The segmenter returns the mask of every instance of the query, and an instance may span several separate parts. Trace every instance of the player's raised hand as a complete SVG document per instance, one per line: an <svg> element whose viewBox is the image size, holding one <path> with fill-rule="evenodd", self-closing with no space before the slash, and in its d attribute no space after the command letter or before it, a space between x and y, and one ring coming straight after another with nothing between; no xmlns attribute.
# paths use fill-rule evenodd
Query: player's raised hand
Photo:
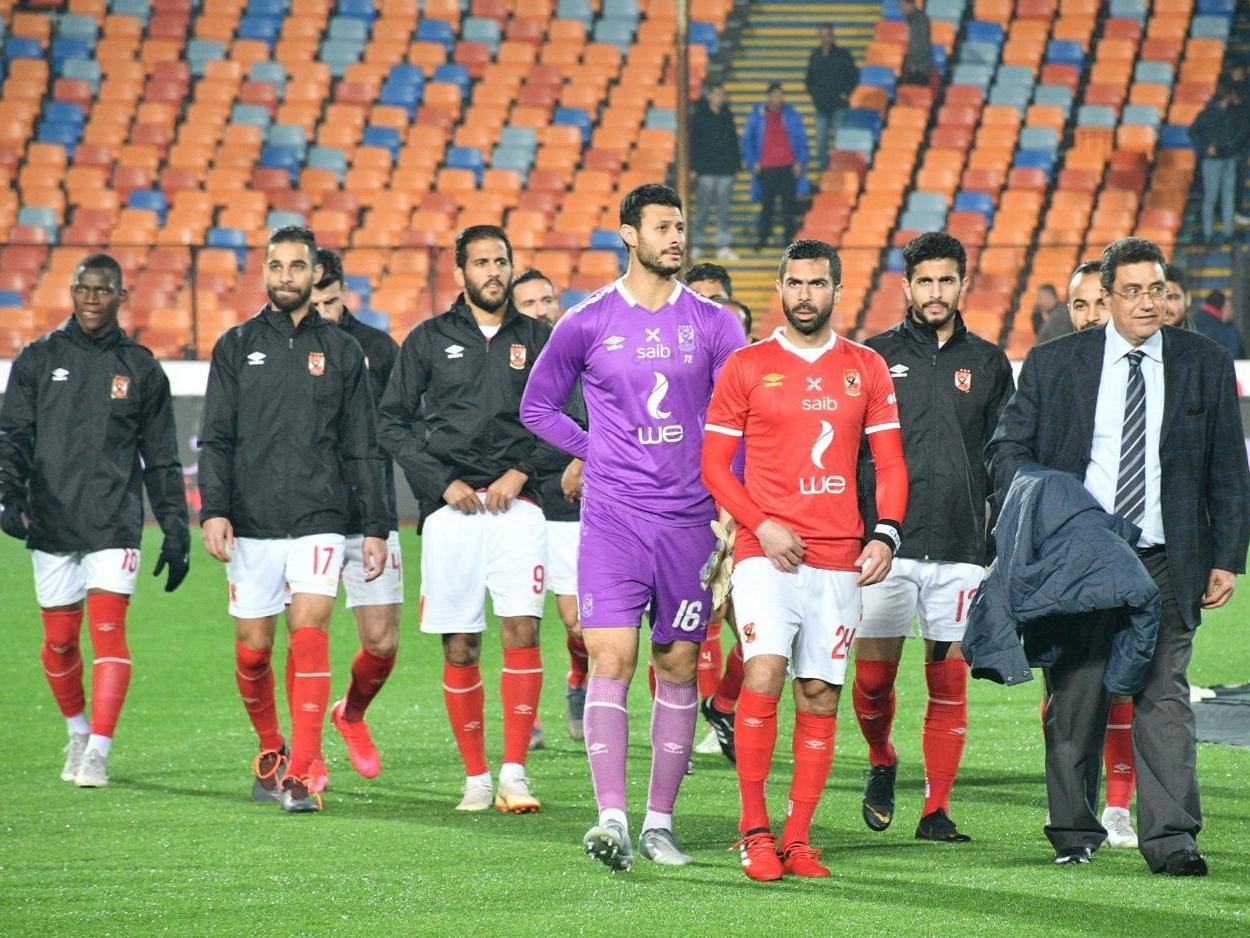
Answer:
<svg viewBox="0 0 1250 938"><path fill-rule="evenodd" d="M756 536L766 556L779 571L790 573L796 572L798 566L802 561L806 548L805 541L786 526L771 519L767 519L756 529Z"/></svg>
<svg viewBox="0 0 1250 938"><path fill-rule="evenodd" d="M861 573L857 579L857 585L861 587L872 585L885 579L892 565L893 553L889 546L879 540L870 540L866 545L857 560L855 565L861 569Z"/></svg>
<svg viewBox="0 0 1250 938"><path fill-rule="evenodd" d="M366 582L373 581L384 572L388 553L386 540L378 537L364 537L362 544L362 558Z"/></svg>
<svg viewBox="0 0 1250 938"><path fill-rule="evenodd" d="M202 536L205 549L213 557L222 562L229 562L231 558L231 552L235 547L235 538L232 525L229 519L222 517L216 517L205 520L202 525Z"/></svg>
<svg viewBox="0 0 1250 938"><path fill-rule="evenodd" d="M525 473L515 469L509 469L487 488L487 496L485 506L487 511L494 514L507 512L520 493L528 477Z"/></svg>
<svg viewBox="0 0 1250 938"><path fill-rule="evenodd" d="M475 514L485 510L474 489L460 480L453 480L446 488L442 497L446 503L464 514Z"/></svg>
<svg viewBox="0 0 1250 938"><path fill-rule="evenodd" d="M573 459L565 469L561 478L561 487L565 500L571 502L582 498L584 481L583 479L584 461L580 459Z"/></svg>

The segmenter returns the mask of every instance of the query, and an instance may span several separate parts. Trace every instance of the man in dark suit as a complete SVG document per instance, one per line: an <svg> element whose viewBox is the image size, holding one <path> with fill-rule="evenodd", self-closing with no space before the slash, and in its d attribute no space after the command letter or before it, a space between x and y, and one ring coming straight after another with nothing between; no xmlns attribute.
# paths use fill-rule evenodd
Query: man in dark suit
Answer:
<svg viewBox="0 0 1250 938"><path fill-rule="evenodd" d="M1140 848L1152 871L1178 875L1205 875L1208 868L1195 843L1202 824L1196 770L1195 733L1186 672L1201 611L1225 605L1244 566L1250 534L1250 484L1232 360L1224 350L1194 333L1162 326L1166 289L1164 256L1153 242L1127 237L1108 246L1102 255L1101 286L1111 319L1105 326L1081 331L1032 349L1024 363L1017 388L985 453L1000 504L1019 466L1029 461L1076 475L1107 511L1123 516L1141 529L1137 552L1161 590L1162 615L1156 648L1144 687L1135 697L1134 741L1138 771ZM1057 852L1056 863L1087 863L1107 834L1095 816L1101 745L1110 702L1101 678L1114 632L1125 623L1115 615L1092 614L1071 623L1064 651L1049 672L1052 694L1046 716L1046 768L1050 815L1046 833Z"/></svg>

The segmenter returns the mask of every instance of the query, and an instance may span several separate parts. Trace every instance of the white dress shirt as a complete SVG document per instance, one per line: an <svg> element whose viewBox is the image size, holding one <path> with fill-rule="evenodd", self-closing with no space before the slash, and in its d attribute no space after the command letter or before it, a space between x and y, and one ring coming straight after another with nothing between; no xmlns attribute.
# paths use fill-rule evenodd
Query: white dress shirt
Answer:
<svg viewBox="0 0 1250 938"><path fill-rule="evenodd" d="M1109 321L1105 329L1105 349L1098 391L1090 460L1083 484L1106 512L1114 513L1119 472L1127 385L1130 369L1127 353L1135 348L1116 331L1113 322ZM1161 470L1159 452L1164 399L1163 341L1161 332L1157 332L1137 348L1144 353L1140 366L1146 397L1145 462L1145 513L1140 523L1142 534L1137 546L1147 547L1165 544L1160 501Z"/></svg>

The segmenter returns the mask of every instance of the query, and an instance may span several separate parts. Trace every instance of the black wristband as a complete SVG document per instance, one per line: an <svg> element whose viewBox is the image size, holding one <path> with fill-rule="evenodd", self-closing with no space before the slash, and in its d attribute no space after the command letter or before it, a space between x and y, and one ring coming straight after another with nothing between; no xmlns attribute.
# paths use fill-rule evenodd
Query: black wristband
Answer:
<svg viewBox="0 0 1250 938"><path fill-rule="evenodd" d="M868 536L867 541L880 541L890 548L892 554L897 554L901 544L901 524L888 520L882 520L877 523L873 532Z"/></svg>

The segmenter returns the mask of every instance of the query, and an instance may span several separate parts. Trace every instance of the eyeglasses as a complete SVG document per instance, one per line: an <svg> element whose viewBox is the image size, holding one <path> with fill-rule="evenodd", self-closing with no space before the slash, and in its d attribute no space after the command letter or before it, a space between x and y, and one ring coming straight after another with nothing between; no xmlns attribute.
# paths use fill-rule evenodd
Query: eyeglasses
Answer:
<svg viewBox="0 0 1250 938"><path fill-rule="evenodd" d="M1123 299L1135 303L1140 302L1144 295L1148 294L1152 300L1159 301L1164 299L1167 294L1166 284L1153 284L1145 290L1136 285L1131 285L1122 290L1113 290L1114 293Z"/></svg>

